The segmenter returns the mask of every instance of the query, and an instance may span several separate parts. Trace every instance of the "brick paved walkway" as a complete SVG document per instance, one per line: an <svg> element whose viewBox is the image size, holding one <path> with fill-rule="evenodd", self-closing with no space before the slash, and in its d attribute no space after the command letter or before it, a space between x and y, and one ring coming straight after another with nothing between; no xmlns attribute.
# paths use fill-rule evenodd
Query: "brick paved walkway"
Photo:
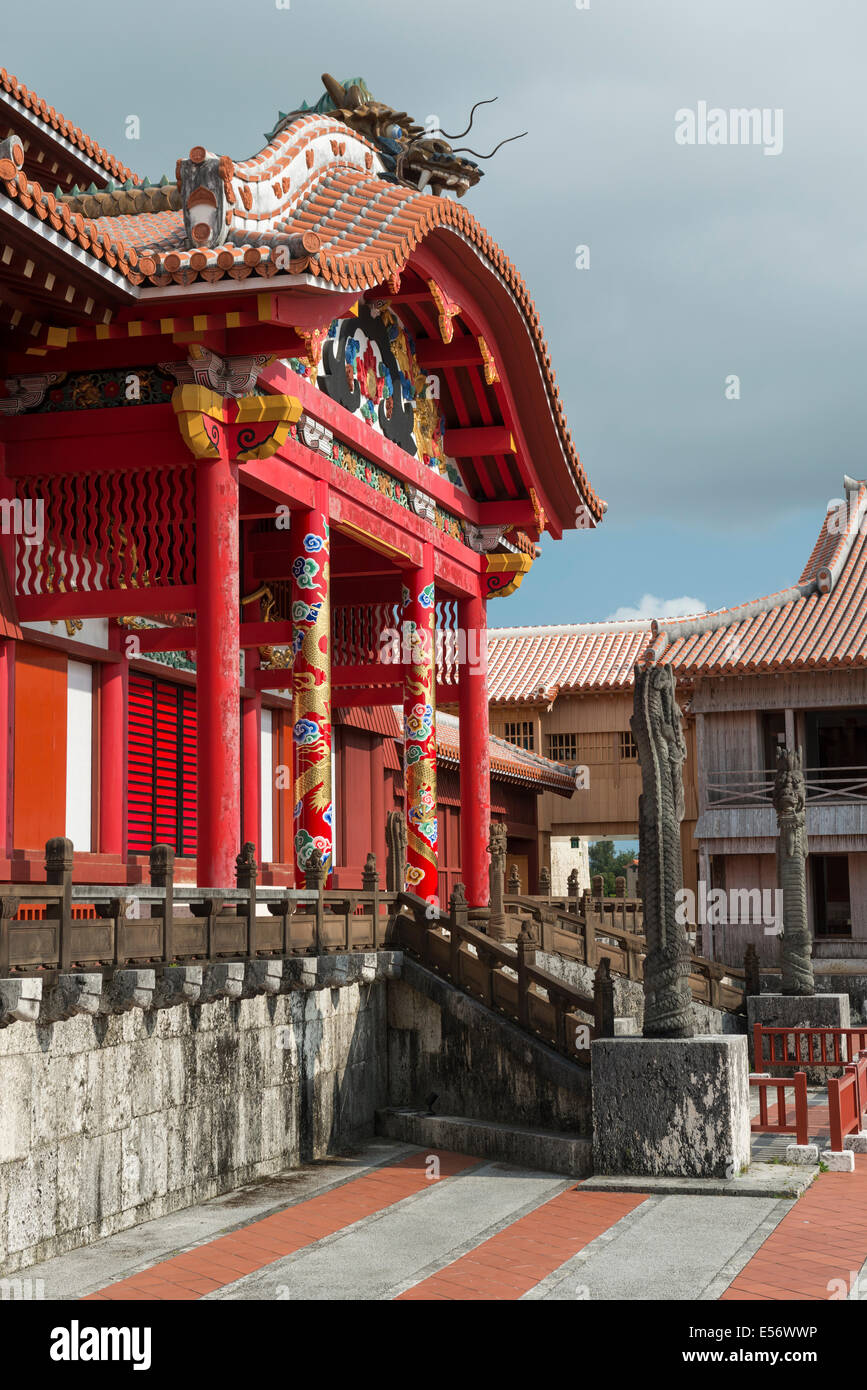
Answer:
<svg viewBox="0 0 867 1390"><path fill-rule="evenodd" d="M27 1277L43 1280L46 1298L149 1302L208 1299L467 1301L661 1299L684 1301L824 1300L845 1295L867 1259L867 1156L857 1156L855 1174L823 1173L800 1201L760 1198L592 1193L570 1179L518 1169L472 1157L376 1141L353 1159L330 1161L157 1220L27 1270Z"/></svg>

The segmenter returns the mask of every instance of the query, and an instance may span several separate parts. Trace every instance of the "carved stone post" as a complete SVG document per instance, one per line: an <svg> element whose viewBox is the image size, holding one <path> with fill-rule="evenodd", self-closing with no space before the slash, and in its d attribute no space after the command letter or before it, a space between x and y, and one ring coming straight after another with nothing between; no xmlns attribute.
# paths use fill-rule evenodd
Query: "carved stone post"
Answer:
<svg viewBox="0 0 867 1390"><path fill-rule="evenodd" d="M256 946L255 936L256 928L256 894L257 868L254 843L248 841L243 844L240 854L236 858L235 872L236 876L236 886L240 889L247 889L249 896L245 907L246 925L246 954L249 958L255 954Z"/></svg>
<svg viewBox="0 0 867 1390"><path fill-rule="evenodd" d="M373 942L375 949L380 944L378 938L380 909L379 904L379 876L375 854L372 851L368 853L362 873L362 892L371 895L371 905Z"/></svg>
<svg viewBox="0 0 867 1390"><path fill-rule="evenodd" d="M490 890L490 906L488 930L490 936L496 940L505 940L504 884L507 844L507 836L506 827L500 822L491 821L488 851L490 855L489 880Z"/></svg>
<svg viewBox="0 0 867 1390"><path fill-rule="evenodd" d="M63 893L59 903L49 903L45 915L58 921L59 940L58 944L59 968L61 972L69 972L72 962L71 923L71 891L74 847L70 838L56 837L47 841L45 865L46 871L46 882L50 885L62 885Z"/></svg>
<svg viewBox="0 0 867 1390"><path fill-rule="evenodd" d="M539 896L550 897L551 889L551 884L550 873L547 866L543 865L539 871L538 880Z"/></svg>
<svg viewBox="0 0 867 1390"><path fill-rule="evenodd" d="M567 883L567 891L570 902L571 911L576 915L580 915L580 907L581 893L578 869L573 869L569 875Z"/></svg>
<svg viewBox="0 0 867 1390"><path fill-rule="evenodd" d="M778 883L783 896L783 930L780 942L783 994L804 996L816 994L812 960L812 941L807 911L806 862L808 850L806 830L806 798L801 751L783 747L777 750L777 767L773 790L773 803L778 823L777 868Z"/></svg>
<svg viewBox="0 0 867 1390"><path fill-rule="evenodd" d="M469 910L464 883L457 883L450 897L449 908L450 915L459 927L467 927L469 923Z"/></svg>
<svg viewBox="0 0 867 1390"><path fill-rule="evenodd" d="M513 862L509 875L507 887L508 894L512 896L516 896L521 894L521 882L519 872L517 866Z"/></svg>
<svg viewBox="0 0 867 1390"><path fill-rule="evenodd" d="M761 994L760 969L758 955L754 943L749 943L746 948L744 964L745 974L745 996L755 996Z"/></svg>
<svg viewBox="0 0 867 1390"><path fill-rule="evenodd" d="M626 878L618 875L615 879L615 897L619 899L624 899L626 895Z"/></svg>
<svg viewBox="0 0 867 1390"><path fill-rule="evenodd" d="M162 958L164 965L175 961L176 955L173 936L174 920L173 897L173 885L175 852L169 845L154 845L151 849L149 857L151 886L165 888L165 897L162 905L154 907L154 917L162 917L163 928L162 932L163 946Z"/></svg>
<svg viewBox="0 0 867 1390"><path fill-rule="evenodd" d="M522 1026L529 1027L529 982L527 969L535 963L536 953L536 942L529 923L525 920L522 924L516 944L517 952L518 998L518 1018Z"/></svg>
<svg viewBox="0 0 867 1390"><path fill-rule="evenodd" d="M594 1012L596 1036L602 1038L614 1036L614 1019L615 1015L614 996L614 985L610 970L610 961L608 957L601 957L597 966L594 979Z"/></svg>
<svg viewBox="0 0 867 1390"><path fill-rule="evenodd" d="M604 876L600 874L592 875L591 884L591 893L594 898L600 899L604 897Z"/></svg>
<svg viewBox="0 0 867 1390"><path fill-rule="evenodd" d="M643 1032L645 1037L686 1038L694 1036L693 1006L689 979L691 953L684 925L677 921L676 896L683 888L680 830L684 812L682 767L686 752L671 666L635 665L634 713L630 723L638 747L643 789L639 801L639 851L645 895L645 928L647 947L644 965L645 1010Z"/></svg>
<svg viewBox="0 0 867 1390"><path fill-rule="evenodd" d="M315 951L317 955L323 950L322 939L324 920L324 883L326 872L321 853L318 849L314 848L307 861L305 868L305 888L316 892L315 910Z"/></svg>
<svg viewBox="0 0 867 1390"><path fill-rule="evenodd" d="M407 841L405 817L401 811L395 810L388 813L386 820L386 841L387 845L386 884L387 892L402 892L405 885L405 876Z"/></svg>

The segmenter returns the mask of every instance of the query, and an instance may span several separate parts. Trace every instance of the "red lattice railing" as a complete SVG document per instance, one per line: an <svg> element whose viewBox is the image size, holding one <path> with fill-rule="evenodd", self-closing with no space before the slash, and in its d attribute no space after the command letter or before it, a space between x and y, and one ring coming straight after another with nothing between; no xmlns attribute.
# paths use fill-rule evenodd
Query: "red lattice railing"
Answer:
<svg viewBox="0 0 867 1390"><path fill-rule="evenodd" d="M32 543L19 534L16 547L16 594L35 595L62 592L96 592L108 589L187 585L195 582L195 499L193 467L159 467L85 474L40 475L16 480L16 494L21 501L42 501L42 541Z"/></svg>

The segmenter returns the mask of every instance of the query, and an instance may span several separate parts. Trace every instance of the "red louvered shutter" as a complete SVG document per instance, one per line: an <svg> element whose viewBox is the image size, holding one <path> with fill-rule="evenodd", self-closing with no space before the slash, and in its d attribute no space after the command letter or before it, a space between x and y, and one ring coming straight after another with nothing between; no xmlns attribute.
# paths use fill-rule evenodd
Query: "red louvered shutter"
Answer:
<svg viewBox="0 0 867 1390"><path fill-rule="evenodd" d="M182 772L180 785L181 805L182 855L194 856L196 851L197 753L197 717L195 688L182 687L182 721L183 743Z"/></svg>
<svg viewBox="0 0 867 1390"><path fill-rule="evenodd" d="M128 842L130 852L146 854L154 843L153 804L153 681L131 672L129 683L128 718Z"/></svg>
<svg viewBox="0 0 867 1390"><path fill-rule="evenodd" d="M196 848L196 723L195 690L131 672L129 694L128 748L128 835L130 852L147 853L154 844L168 844L179 855L194 856Z"/></svg>

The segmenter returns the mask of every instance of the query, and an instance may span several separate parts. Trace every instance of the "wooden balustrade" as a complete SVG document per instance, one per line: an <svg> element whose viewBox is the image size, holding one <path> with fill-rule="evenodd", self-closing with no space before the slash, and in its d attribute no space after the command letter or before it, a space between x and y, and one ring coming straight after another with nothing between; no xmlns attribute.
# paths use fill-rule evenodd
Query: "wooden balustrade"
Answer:
<svg viewBox="0 0 867 1390"><path fill-rule="evenodd" d="M47 883L4 884L0 898L0 977L77 969L107 969L130 965L189 963L225 959L357 951L384 947L395 895L380 892L375 865L368 864L362 890L289 889L257 887L255 861L238 856L238 887L231 889L194 888L174 883L174 853L165 846L155 846L150 855L151 883L133 885L73 885L71 842L59 839L46 846ZM39 904L45 911L41 920L28 917L28 904ZM91 905L97 915L84 917L76 911L81 904ZM138 917L127 916L128 900L137 902Z"/></svg>
<svg viewBox="0 0 867 1390"><path fill-rule="evenodd" d="M603 955L609 959L613 971L635 981L642 979L646 941L643 931L621 925L624 915L621 909L627 909L626 920L635 922L636 910L641 908L640 900L584 898L580 915L557 899L542 899L525 895L513 895L505 899L508 940L508 922L534 921L538 929L541 950L563 955L595 968ZM693 953L691 957L690 983L693 999L719 1009L738 1011L744 1007L744 971L722 965ZM606 906L599 911L599 902Z"/></svg>
<svg viewBox="0 0 867 1390"><path fill-rule="evenodd" d="M608 968L601 968L595 996L589 996L535 964L537 942L527 929L518 936L515 951L452 915L438 911L414 894L398 893L390 938L429 968L574 1060L589 1064L591 1040L613 1034L613 985Z"/></svg>

